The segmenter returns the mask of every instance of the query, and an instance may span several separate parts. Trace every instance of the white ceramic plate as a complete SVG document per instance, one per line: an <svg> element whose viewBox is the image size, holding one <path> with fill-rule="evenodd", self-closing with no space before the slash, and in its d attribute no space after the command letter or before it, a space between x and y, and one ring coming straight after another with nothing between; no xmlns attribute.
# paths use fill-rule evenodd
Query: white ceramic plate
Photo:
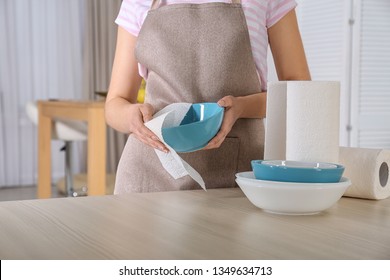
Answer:
<svg viewBox="0 0 390 280"><path fill-rule="evenodd" d="M255 179L253 172L242 172L236 174L236 181L248 199L256 206L268 212L280 214L295 215L305 215L316 214L329 208L335 204L339 200L351 183L350 180L344 177L338 183L298 183L290 182L268 181L259 180Z"/></svg>

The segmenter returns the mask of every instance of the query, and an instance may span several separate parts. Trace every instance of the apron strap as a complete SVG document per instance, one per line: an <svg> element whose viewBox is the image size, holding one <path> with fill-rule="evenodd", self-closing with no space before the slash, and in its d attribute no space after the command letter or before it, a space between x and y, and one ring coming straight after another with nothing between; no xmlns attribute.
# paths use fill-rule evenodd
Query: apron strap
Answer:
<svg viewBox="0 0 390 280"><path fill-rule="evenodd" d="M161 0L154 0L152 1L151 10L158 8L158 7L160 4ZM241 4L241 0L231 0L232 4Z"/></svg>

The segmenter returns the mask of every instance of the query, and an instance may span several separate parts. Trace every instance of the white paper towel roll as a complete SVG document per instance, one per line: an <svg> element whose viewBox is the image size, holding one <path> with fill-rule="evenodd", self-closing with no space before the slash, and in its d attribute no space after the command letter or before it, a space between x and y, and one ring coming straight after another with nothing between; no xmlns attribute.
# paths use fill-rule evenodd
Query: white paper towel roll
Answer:
<svg viewBox="0 0 390 280"><path fill-rule="evenodd" d="M288 81L287 86L286 139L286 159L289 160L329 162L336 163L339 161L339 130L340 108L340 83L333 81Z"/></svg>
<svg viewBox="0 0 390 280"><path fill-rule="evenodd" d="M264 160L278 160L285 159L286 155L286 123L287 81L281 81L277 82L272 82L268 84L267 99L267 109L266 124L265 141Z"/></svg>
<svg viewBox="0 0 390 280"><path fill-rule="evenodd" d="M205 191L206 189L205 182L199 173L191 166L180 157L173 148L168 145L164 140L162 134L162 128L167 127L177 126L179 125L190 108L192 104L188 103L174 103L167 106L158 112L152 117L154 118L145 124L150 130L154 132L161 142L169 149L169 153L165 153L157 149L155 151L162 165L171 176L175 179L183 177L187 175L191 176Z"/></svg>
<svg viewBox="0 0 390 280"><path fill-rule="evenodd" d="M343 176L349 178L352 183L343 196L380 200L378 199L384 199L390 197L390 180L389 176L390 160L390 150L340 147L340 164L345 165L345 170Z"/></svg>

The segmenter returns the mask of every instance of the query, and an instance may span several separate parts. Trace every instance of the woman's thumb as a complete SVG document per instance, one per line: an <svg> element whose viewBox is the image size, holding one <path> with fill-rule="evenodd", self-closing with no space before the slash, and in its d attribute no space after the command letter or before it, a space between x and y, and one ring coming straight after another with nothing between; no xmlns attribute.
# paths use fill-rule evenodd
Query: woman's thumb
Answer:
<svg viewBox="0 0 390 280"><path fill-rule="evenodd" d="M144 104L140 109L143 119L144 122L147 122L153 118L153 114L154 110L152 106L149 104Z"/></svg>

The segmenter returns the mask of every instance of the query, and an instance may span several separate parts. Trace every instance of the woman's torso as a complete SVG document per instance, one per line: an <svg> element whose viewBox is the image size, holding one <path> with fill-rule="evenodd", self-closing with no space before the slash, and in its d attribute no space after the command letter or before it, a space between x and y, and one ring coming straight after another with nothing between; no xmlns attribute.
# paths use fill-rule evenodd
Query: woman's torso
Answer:
<svg viewBox="0 0 390 280"><path fill-rule="evenodd" d="M241 0L242 5L248 28L253 57L262 86L262 90L266 90L267 86L267 60L268 38L267 29L273 25L285 15L285 14L296 6L295 0ZM137 37L151 5L151 1L139 0L124 0L116 22L118 24ZM213 2L229 3L232 0L162 0L161 6L174 4L189 3L199 4ZM147 77L147 70L144 66L139 65L140 74L145 78Z"/></svg>
<svg viewBox="0 0 390 280"><path fill-rule="evenodd" d="M203 5L194 5L170 5L155 10L148 14L138 38L135 54L139 62L148 67L148 77L146 81L147 102L158 110L169 104L180 102L196 103L201 102L215 102L226 95L242 96L260 92L261 88L251 49L246 20L240 5L219 3L207 3ZM235 124L220 148L181 154L184 160L201 174L208 188L235 187L234 173L250 169L250 160L262 158L264 131L262 119L240 119ZM153 150L130 135L119 165L114 193L194 189L200 187L188 175L174 180L162 167Z"/></svg>

